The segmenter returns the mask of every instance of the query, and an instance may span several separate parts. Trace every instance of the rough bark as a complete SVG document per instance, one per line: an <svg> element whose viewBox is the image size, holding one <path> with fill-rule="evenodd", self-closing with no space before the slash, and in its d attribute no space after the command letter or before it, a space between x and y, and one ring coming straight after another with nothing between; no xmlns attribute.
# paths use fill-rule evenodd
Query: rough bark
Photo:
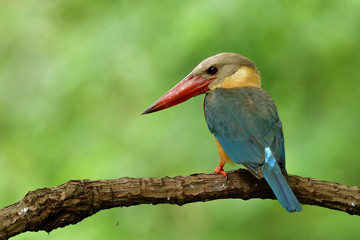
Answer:
<svg viewBox="0 0 360 240"><path fill-rule="evenodd" d="M40 189L30 192L20 201L0 210L0 239L5 239L27 231L38 231L43 230L49 232L54 229L76 223L92 215L101 210L116 207L127 207L142 204L174 204L181 205L194 202L233 198L238 198L246 200L252 198L271 199L275 198L267 183L263 180L259 180L252 176L247 170L240 169L236 171L228 172L227 179L219 174L196 174L188 176L182 176L159 178L131 178L127 177L111 180L72 180L57 187ZM295 194L302 204L316 205L327 208L346 212L352 214L360 215L360 187L352 187L332 182L318 180L310 178L290 175L288 181Z"/></svg>

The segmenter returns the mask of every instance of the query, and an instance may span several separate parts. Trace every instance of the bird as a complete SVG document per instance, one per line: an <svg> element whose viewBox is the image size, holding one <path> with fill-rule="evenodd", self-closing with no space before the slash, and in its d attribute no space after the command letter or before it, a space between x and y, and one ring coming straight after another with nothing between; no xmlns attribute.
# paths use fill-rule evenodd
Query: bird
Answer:
<svg viewBox="0 0 360 240"><path fill-rule="evenodd" d="M207 58L201 62L182 80L145 110L142 115L151 113L166 109L186 101L191 98L201 94L205 94L203 110L204 108L205 118L209 131L214 135L220 161L214 172L227 176L224 167L227 162L232 162L243 165L258 179L265 179L283 208L290 212L298 212L303 209L287 182L288 175L285 166L284 133L274 100L266 91L261 88L261 80L260 73L255 64L248 58L236 53L225 52L217 54Z"/></svg>

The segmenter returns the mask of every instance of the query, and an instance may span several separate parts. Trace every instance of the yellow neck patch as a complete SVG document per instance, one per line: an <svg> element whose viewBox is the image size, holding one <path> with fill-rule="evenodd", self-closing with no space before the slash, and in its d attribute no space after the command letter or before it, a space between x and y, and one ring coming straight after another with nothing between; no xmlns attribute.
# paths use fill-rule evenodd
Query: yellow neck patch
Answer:
<svg viewBox="0 0 360 240"><path fill-rule="evenodd" d="M256 87L261 87L261 78L257 71L252 68L244 66L238 70L238 71L233 74L229 76L224 78L223 81L211 86L209 85L210 90L213 90L217 88L223 88L230 89L232 88L247 87L251 86Z"/></svg>

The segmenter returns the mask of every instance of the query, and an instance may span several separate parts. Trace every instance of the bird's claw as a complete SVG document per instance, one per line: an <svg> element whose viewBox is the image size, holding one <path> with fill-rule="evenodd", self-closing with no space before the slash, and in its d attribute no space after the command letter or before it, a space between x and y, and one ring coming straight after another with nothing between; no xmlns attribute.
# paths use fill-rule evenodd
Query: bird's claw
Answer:
<svg viewBox="0 0 360 240"><path fill-rule="evenodd" d="M214 171L214 173L218 174L219 173L223 175L223 176L227 178L227 175L225 171L223 170L224 164L220 163Z"/></svg>

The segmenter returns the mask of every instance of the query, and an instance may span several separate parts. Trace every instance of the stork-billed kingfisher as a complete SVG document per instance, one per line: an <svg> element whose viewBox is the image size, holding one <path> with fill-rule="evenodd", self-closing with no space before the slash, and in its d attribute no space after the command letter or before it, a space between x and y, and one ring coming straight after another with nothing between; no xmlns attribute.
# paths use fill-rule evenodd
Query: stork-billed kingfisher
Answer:
<svg viewBox="0 0 360 240"><path fill-rule="evenodd" d="M233 53L220 53L204 60L191 71L186 77L148 108L143 114L151 113L174 106L200 94L205 94L204 105L205 118L210 131L215 137L217 147L220 157L220 163L214 172L227 176L223 168L226 162L232 161L238 164L243 164L257 179L265 178L281 205L289 212L302 211L301 206L288 184L286 178L284 140L282 127L274 100L265 90L261 89L261 77L256 65L249 59L241 55Z"/></svg>

